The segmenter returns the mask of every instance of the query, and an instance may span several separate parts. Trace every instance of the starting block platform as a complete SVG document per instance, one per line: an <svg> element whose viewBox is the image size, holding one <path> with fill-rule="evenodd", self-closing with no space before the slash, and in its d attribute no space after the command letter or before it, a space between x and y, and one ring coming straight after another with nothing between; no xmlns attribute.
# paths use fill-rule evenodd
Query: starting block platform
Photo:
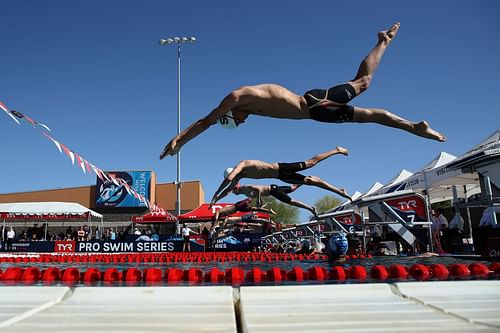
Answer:
<svg viewBox="0 0 500 333"><path fill-rule="evenodd" d="M162 286L140 287L88 287L0 286L0 331L17 332L49 331L54 332L420 332L428 330L435 332L500 332L500 280L475 280L470 281L418 282L349 284L339 284L260 286Z"/></svg>

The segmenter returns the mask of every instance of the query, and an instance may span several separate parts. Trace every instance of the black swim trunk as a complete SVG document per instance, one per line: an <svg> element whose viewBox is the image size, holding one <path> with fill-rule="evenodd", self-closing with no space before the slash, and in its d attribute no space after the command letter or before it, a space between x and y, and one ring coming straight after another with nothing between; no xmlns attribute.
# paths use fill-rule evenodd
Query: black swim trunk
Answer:
<svg viewBox="0 0 500 333"><path fill-rule="evenodd" d="M280 186L273 184L269 186L271 187L270 194L271 195L280 201L284 202L285 203L289 203L293 200L291 198L287 193L292 193L292 189L291 186Z"/></svg>
<svg viewBox="0 0 500 333"><path fill-rule="evenodd" d="M243 212L247 212L251 211L251 208L250 203L251 203L253 199L252 198L248 198L241 201L235 203L235 207L237 211Z"/></svg>
<svg viewBox="0 0 500 333"><path fill-rule="evenodd" d="M356 96L355 89L350 84L343 84L331 88L327 90L321 89L314 89L303 94L310 111L311 119L322 122L334 123L351 122L353 118L354 108L346 104Z"/></svg>
<svg viewBox="0 0 500 333"><path fill-rule="evenodd" d="M296 162L294 163L278 163L279 170L278 173L278 179L290 184L303 184L305 176L297 172L306 169L306 166L305 162Z"/></svg>

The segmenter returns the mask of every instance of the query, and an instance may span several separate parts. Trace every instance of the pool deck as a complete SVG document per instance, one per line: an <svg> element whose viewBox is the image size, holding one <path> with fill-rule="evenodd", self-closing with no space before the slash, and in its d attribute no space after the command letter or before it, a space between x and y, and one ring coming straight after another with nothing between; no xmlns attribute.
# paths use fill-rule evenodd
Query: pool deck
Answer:
<svg viewBox="0 0 500 333"><path fill-rule="evenodd" d="M11 332L227 332L422 332L428 330L434 332L500 332L500 280L473 280L465 281L339 284L232 287L228 286L107 287L76 287L0 286L0 331Z"/></svg>

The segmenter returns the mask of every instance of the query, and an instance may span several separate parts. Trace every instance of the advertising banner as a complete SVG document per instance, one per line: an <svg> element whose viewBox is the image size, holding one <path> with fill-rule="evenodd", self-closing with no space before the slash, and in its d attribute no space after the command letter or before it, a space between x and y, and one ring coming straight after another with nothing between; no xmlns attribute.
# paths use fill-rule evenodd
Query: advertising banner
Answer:
<svg viewBox="0 0 500 333"><path fill-rule="evenodd" d="M64 253L107 253L130 252L182 252L183 248L183 239L175 239L161 240L163 239L136 241L138 240L124 241L89 241L85 242L67 241L39 241L13 242L12 247L8 252L43 252L47 253L51 252ZM192 240L190 244L191 251L198 252L204 252L206 247L197 240ZM6 251L4 242L0 242L0 251Z"/></svg>
<svg viewBox="0 0 500 333"><path fill-rule="evenodd" d="M98 241L76 242L76 252L95 253L105 253L128 252L182 252L183 241L179 238L174 240L161 240L139 241ZM191 251L196 252L204 251L204 246L192 241L190 244Z"/></svg>
<svg viewBox="0 0 500 333"><path fill-rule="evenodd" d="M142 207L146 206L145 202L141 201L133 192L129 192L124 184L118 184L110 180L103 180L97 176L96 189L96 207L114 207L119 208ZM127 183L129 187L133 188L137 193L141 195L149 201L150 201L152 171L120 171L118 172L107 172L107 174L113 175L116 179L121 179Z"/></svg>
<svg viewBox="0 0 500 333"><path fill-rule="evenodd" d="M261 233L251 233L253 234L242 233L218 238L214 241L213 248L214 250L229 251L252 251L253 247L261 246L261 238L265 235Z"/></svg>

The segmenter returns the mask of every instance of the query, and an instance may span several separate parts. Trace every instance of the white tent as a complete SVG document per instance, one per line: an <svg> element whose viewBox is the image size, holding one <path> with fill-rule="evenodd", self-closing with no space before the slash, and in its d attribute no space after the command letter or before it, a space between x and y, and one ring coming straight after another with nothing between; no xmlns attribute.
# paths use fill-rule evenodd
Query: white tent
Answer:
<svg viewBox="0 0 500 333"><path fill-rule="evenodd" d="M490 177L490 181L500 189L500 163L498 163L500 156L500 128L493 132L493 133L470 150L447 165L448 169L455 170L460 169L474 165L474 170L470 169L470 171L479 171L482 175Z"/></svg>
<svg viewBox="0 0 500 333"><path fill-rule="evenodd" d="M366 193L363 194L362 197L366 197L371 195L375 193L381 189L384 185L383 184L379 182L375 182Z"/></svg>
<svg viewBox="0 0 500 333"><path fill-rule="evenodd" d="M88 214L101 219L104 216L92 210L77 203L61 202L23 202L19 203L0 203L0 213L28 215L79 215Z"/></svg>
<svg viewBox="0 0 500 333"><path fill-rule="evenodd" d="M385 185L377 190L378 191L373 191L371 195L376 195L380 194L389 193L401 190L404 190L404 187L401 188L401 186L405 180L412 176L413 174L412 172L405 169L402 169L398 174Z"/></svg>
<svg viewBox="0 0 500 333"><path fill-rule="evenodd" d="M441 152L430 162L413 174L405 178L402 172L387 185L372 194L380 194L389 193L411 189L415 191L427 194L432 202L447 200L452 198L452 186L457 184L457 191L460 196L469 196L480 191L477 174L466 174L459 170L451 170L446 167L457 158L447 152Z"/></svg>
<svg viewBox="0 0 500 333"><path fill-rule="evenodd" d="M102 224L103 215L100 214L92 210L77 203L61 202L23 202L19 203L0 203L0 215L3 219L2 239L3 239L5 227L6 227L6 218L14 218L20 215L31 216L36 216L42 219L50 220L62 215L79 215L86 216L88 213L88 219L91 224L91 216L100 218ZM47 236L47 230L48 224L45 222L45 239Z"/></svg>

